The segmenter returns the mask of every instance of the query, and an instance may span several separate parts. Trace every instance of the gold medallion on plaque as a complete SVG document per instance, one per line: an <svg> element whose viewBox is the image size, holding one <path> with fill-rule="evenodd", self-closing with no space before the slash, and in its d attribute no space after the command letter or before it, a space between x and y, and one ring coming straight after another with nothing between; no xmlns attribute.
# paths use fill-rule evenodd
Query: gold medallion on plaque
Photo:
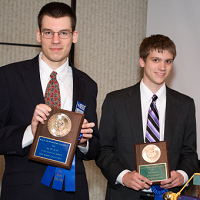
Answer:
<svg viewBox="0 0 200 200"><path fill-rule="evenodd" d="M143 150L142 151L142 156L145 161L149 163L151 163L155 162L159 159L161 155L161 151L159 147L155 145L151 144L146 146L145 146Z"/></svg>
<svg viewBox="0 0 200 200"><path fill-rule="evenodd" d="M66 135L70 132L72 124L71 125L71 121L69 117L65 114L61 113L57 113L50 117L50 119L48 121L48 129L50 133L54 136L58 137L62 137Z"/></svg>

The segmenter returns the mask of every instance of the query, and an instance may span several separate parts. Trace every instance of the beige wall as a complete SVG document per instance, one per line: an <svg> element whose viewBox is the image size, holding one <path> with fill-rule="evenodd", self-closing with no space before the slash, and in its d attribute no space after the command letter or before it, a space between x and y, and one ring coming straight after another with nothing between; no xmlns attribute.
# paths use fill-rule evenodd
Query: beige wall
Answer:
<svg viewBox="0 0 200 200"><path fill-rule="evenodd" d="M147 1L135 0L128 0L124 1L118 0L87 0L89 1L81 0L77 0L77 19L78 17L77 29L79 32L79 40L75 47L75 66L87 73L97 82L99 91L97 100L98 102L97 111L98 117L100 120L101 110L101 106L106 94L111 91L132 85L140 79L140 72L138 53L138 49L143 37L145 37L146 25ZM96 166L93 161L85 162L91 199L103 200L106 186L106 182L100 171Z"/></svg>
<svg viewBox="0 0 200 200"><path fill-rule="evenodd" d="M79 40L75 47L75 66L90 75L98 84L99 91L97 100L98 100L97 114L99 119L101 114L101 106L106 94L110 91L132 85L140 79L140 71L138 55L138 51L139 45L146 33L147 0L77 0L77 16L78 20L77 29L79 32ZM46 0L0 0L0 22L1 26L0 33L1 37L0 42L32 44L37 44L35 37L35 31L37 27L37 15L41 6L50 1ZM85 162L90 194L90 199L103 200L105 193L106 181L93 161ZM17 61L31 58L39 53L40 48L10 46L0 45L0 66ZM0 156L0 180L3 173L4 165L3 156ZM66 0L62 1L70 4L71 0Z"/></svg>

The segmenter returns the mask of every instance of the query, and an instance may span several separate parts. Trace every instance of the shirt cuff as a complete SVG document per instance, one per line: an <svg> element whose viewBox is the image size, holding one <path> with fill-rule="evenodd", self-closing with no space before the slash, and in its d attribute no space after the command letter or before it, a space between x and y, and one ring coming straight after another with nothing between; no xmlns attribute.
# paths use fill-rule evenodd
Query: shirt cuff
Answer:
<svg viewBox="0 0 200 200"><path fill-rule="evenodd" d="M183 175L184 179L184 181L182 185L184 185L189 179L189 178L186 172L182 170L178 170L176 171Z"/></svg>
<svg viewBox="0 0 200 200"><path fill-rule="evenodd" d="M87 143L86 147L83 147L79 145L77 145L79 149L83 154L87 154L87 153L89 149L89 141L87 141Z"/></svg>
<svg viewBox="0 0 200 200"><path fill-rule="evenodd" d="M24 133L24 135L22 141L22 148L24 148L32 144L34 138L32 133L31 126L30 124L26 129Z"/></svg>
<svg viewBox="0 0 200 200"><path fill-rule="evenodd" d="M123 184L121 185L125 186L122 181L123 176L127 173L132 171L128 170L123 170L118 176L116 180L115 184Z"/></svg>

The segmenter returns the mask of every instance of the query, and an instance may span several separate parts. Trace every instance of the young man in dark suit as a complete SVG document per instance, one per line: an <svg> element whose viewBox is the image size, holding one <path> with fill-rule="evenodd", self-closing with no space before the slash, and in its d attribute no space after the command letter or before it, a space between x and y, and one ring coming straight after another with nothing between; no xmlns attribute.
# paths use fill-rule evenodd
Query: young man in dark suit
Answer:
<svg viewBox="0 0 200 200"><path fill-rule="evenodd" d="M196 148L196 131L195 108L193 99L167 87L165 81L171 70L176 54L176 48L174 44L168 37L161 35L153 35L144 39L140 46L140 66L144 69L143 78L140 82L133 86L120 90L112 92L107 95L102 108L102 115L100 123L100 133L101 149L97 164L108 181L106 197L106 200L153 199L154 195L149 187L153 184L151 181L137 172L136 171L134 152L134 144L143 143L147 142L146 136L148 112L152 99L153 94L157 96L156 104L159 116L159 137L158 141L168 141L168 148L171 178L162 181L160 187L177 192L193 173L197 171L198 167ZM151 142L157 141L156 137Z"/></svg>
<svg viewBox="0 0 200 200"><path fill-rule="evenodd" d="M4 155L5 159L5 170L2 182L1 200L36 200L77 199L85 200L89 199L87 181L84 166L82 161L94 159L99 151L100 147L99 137L97 125L96 106L97 85L89 76L75 68L70 62L68 58L72 43L76 43L78 39L78 33L75 29L76 21L76 16L72 9L64 3L52 2L42 7L38 16L38 21L39 29L36 31L37 41L41 42L42 52L37 56L31 60L10 64L0 68L0 154ZM47 167L47 165L42 163L33 161L28 159L30 149L38 124L43 123L51 110L49 106L45 104L44 98L47 85L50 79L50 75L54 70L57 74L56 77L60 88L61 104L61 109L75 111L77 100L86 106L85 113L85 118L81 129L82 137L79 142L75 155L75 192L65 192L64 188L61 191L55 190L42 184L41 181Z"/></svg>

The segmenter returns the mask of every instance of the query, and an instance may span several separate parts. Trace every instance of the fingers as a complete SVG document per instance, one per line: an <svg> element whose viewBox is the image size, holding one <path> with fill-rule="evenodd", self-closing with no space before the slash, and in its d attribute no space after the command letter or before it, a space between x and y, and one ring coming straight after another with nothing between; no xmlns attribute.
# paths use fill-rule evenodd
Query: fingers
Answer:
<svg viewBox="0 0 200 200"><path fill-rule="evenodd" d="M174 187L174 182L175 184L174 180L176 179L173 179L172 177L168 179L162 182L161 181L161 186L159 187L166 189Z"/></svg>
<svg viewBox="0 0 200 200"><path fill-rule="evenodd" d="M88 122L85 118L84 121L82 125L81 133L83 134L83 137L87 137L91 138L92 137L93 129L92 129L95 125L93 122L89 123Z"/></svg>
<svg viewBox="0 0 200 200"><path fill-rule="evenodd" d="M82 132L82 137L80 141L79 140L79 144L87 143L85 142L87 141L93 137L92 132L93 134L93 129L92 129L95 125L95 123L91 122L92 123L88 123L88 122L85 118L84 121L82 125L81 134Z"/></svg>
<svg viewBox="0 0 200 200"><path fill-rule="evenodd" d="M139 175L139 179L141 180L143 187L142 189L149 189L150 187L151 184L152 186L152 182L150 180L143 176L138 173Z"/></svg>
<svg viewBox="0 0 200 200"><path fill-rule="evenodd" d="M150 185L152 185L152 182L148 179L141 175L135 171L131 172L129 172L124 175L122 179L122 181L126 187L132 188L133 189L137 191L139 190L148 189L150 188Z"/></svg>
<svg viewBox="0 0 200 200"><path fill-rule="evenodd" d="M51 108L45 104L40 104L36 106L33 116L33 120L32 118L33 121L42 122L40 123L44 124L44 120L46 120L48 115L49 115L49 113L51 110Z"/></svg>
<svg viewBox="0 0 200 200"><path fill-rule="evenodd" d="M91 122L92 123L88 123L88 122L85 118L82 125L82 129L86 129L93 128L95 125L95 123ZM93 132L93 131L92 130L92 132Z"/></svg>
<svg viewBox="0 0 200 200"><path fill-rule="evenodd" d="M39 122L43 124L45 123L43 122L47 119L47 115L48 117L50 110L51 112L51 108L48 105L44 104L41 104L37 105L33 114L33 117L31 123L32 134L35 135L36 130Z"/></svg>
<svg viewBox="0 0 200 200"><path fill-rule="evenodd" d="M171 171L171 178L170 178L166 180L161 182L161 188L167 189L179 186L182 186L184 182L184 178L183 175L178 172L174 171Z"/></svg>

